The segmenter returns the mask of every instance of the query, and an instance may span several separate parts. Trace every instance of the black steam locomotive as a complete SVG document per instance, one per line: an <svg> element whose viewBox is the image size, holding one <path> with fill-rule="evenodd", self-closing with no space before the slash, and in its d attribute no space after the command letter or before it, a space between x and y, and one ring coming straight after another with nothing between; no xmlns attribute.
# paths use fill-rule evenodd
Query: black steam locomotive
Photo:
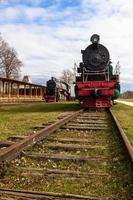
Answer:
<svg viewBox="0 0 133 200"><path fill-rule="evenodd" d="M96 34L93 34L90 40L93 43L84 50L81 50L82 56L82 61L77 69L79 76L76 77L76 84L75 88L76 98L83 102L84 107L110 107L111 105L111 99L114 99L118 97L120 92L119 75L117 74L113 74L113 68L111 64L109 52L107 48L101 44L99 44L100 37Z"/></svg>
<svg viewBox="0 0 133 200"><path fill-rule="evenodd" d="M70 86L65 82L57 79L53 77L51 79L47 81L46 86L46 90L45 101L48 102L55 102L69 100L70 98Z"/></svg>

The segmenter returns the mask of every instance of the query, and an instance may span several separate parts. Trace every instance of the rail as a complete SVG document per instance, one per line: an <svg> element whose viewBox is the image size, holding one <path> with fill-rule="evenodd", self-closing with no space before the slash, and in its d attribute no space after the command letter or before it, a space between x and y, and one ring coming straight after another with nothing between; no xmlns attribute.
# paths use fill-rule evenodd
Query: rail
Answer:
<svg viewBox="0 0 133 200"><path fill-rule="evenodd" d="M132 168L133 166L133 148L127 137L122 128L119 122L110 109L109 108L109 112L116 128L118 132L118 134L122 142L123 143L126 150L128 154L132 164Z"/></svg>
<svg viewBox="0 0 133 200"><path fill-rule="evenodd" d="M33 134L25 138L20 142L18 142L12 145L7 148L3 149L0 153L0 162L5 161L9 161L13 159L19 155L22 151L31 145L32 145L48 136L48 135L56 130L61 126L69 121L73 118L77 116L83 110L79 110L79 111L74 112L70 115L69 115L64 118L45 128L43 128L39 131L37 133L33 133Z"/></svg>

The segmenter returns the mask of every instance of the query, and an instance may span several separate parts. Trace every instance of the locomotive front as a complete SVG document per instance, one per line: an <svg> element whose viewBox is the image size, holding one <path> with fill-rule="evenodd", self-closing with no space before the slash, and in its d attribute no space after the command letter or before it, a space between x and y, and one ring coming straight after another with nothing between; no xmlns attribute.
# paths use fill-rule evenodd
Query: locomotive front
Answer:
<svg viewBox="0 0 133 200"><path fill-rule="evenodd" d="M78 74L79 74L76 78L76 83L75 90L76 98L83 102L83 104L84 108L95 107L110 107L111 105L111 101L119 96L120 90L119 77L119 73L113 74L113 68L111 64L109 52L107 48L101 44L99 43L100 39L99 35L96 34L92 35L92 36L90 40L92 44L88 46L85 50L81 50L82 56L82 61L77 69Z"/></svg>

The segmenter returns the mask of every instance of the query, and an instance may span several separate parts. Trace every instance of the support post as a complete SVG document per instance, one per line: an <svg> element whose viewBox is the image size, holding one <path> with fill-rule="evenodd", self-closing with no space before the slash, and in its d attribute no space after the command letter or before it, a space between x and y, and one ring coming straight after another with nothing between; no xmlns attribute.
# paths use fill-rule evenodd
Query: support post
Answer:
<svg viewBox="0 0 133 200"><path fill-rule="evenodd" d="M32 86L30 84L30 98L32 98Z"/></svg>
<svg viewBox="0 0 133 200"><path fill-rule="evenodd" d="M26 98L26 85L24 83L24 98Z"/></svg>
<svg viewBox="0 0 133 200"><path fill-rule="evenodd" d="M4 97L4 92L5 94L4 87L5 84L4 83L6 82L2 81L3 85L3 91L1 92L3 92L2 96Z"/></svg>
<svg viewBox="0 0 133 200"><path fill-rule="evenodd" d="M43 99L42 92L42 86L40 89L40 95Z"/></svg>
<svg viewBox="0 0 133 200"><path fill-rule="evenodd" d="M19 90L20 84L18 82L17 87L17 98L19 98Z"/></svg>
<svg viewBox="0 0 133 200"><path fill-rule="evenodd" d="M37 97L37 87L35 87L36 99Z"/></svg>
<svg viewBox="0 0 133 200"><path fill-rule="evenodd" d="M12 97L11 96L11 82L9 80L8 85L8 91L7 89L8 93L8 98Z"/></svg>

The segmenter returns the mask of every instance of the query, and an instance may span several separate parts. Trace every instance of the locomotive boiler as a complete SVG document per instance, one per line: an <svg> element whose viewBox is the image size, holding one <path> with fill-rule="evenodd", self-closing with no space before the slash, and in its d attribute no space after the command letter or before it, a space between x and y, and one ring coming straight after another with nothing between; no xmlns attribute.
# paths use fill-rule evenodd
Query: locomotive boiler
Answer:
<svg viewBox="0 0 133 200"><path fill-rule="evenodd" d="M119 73L119 66L117 65L115 70L117 71L114 75L113 72L113 67L111 64L110 55L108 50L106 47L99 43L100 39L99 35L95 34L93 35L92 35L90 40L92 44L89 45L85 50L81 50L82 56L82 61L77 69L78 76L76 78L75 92L76 98L83 102L83 106L84 108L95 107L111 107L111 101L117 98L118 98L120 92Z"/></svg>

